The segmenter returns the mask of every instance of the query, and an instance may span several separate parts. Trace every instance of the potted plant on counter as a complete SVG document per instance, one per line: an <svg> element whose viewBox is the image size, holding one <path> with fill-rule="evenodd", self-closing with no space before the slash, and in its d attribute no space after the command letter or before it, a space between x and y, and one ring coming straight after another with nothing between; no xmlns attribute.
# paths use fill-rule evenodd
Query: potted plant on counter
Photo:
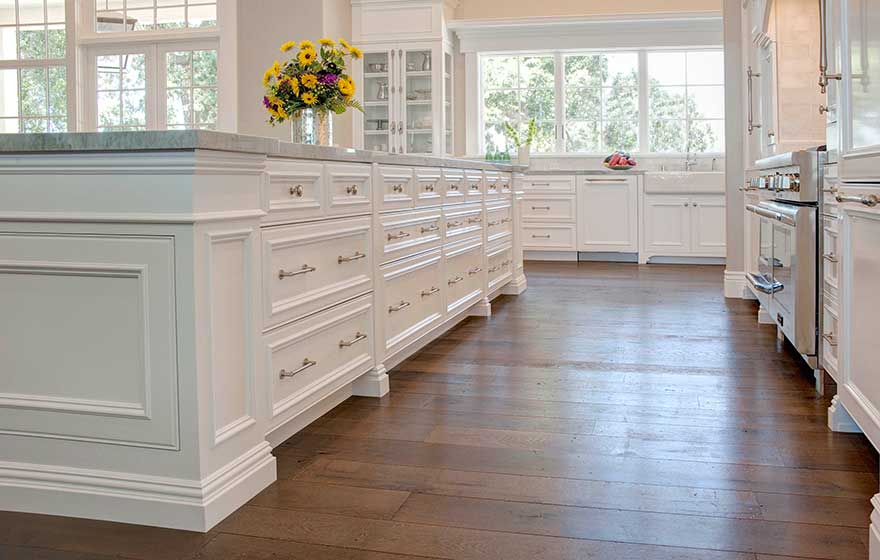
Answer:
<svg viewBox="0 0 880 560"><path fill-rule="evenodd" d="M354 97L356 83L346 71L346 58L359 59L363 56L361 50L342 39L337 43L328 38L321 38L317 47L311 41L305 40L298 44L294 41L285 42L280 49L283 53L290 53L298 48L297 54L282 62L277 61L263 74L263 84L266 89L263 104L270 116L269 123L274 126L288 120L292 121L291 136L292 142L325 145L332 145L332 114L342 114L349 108L354 108L363 112L363 107Z"/></svg>
<svg viewBox="0 0 880 560"><path fill-rule="evenodd" d="M531 145L537 134L537 126L533 117L528 123L525 136L520 135L519 131L512 125L508 122L504 124L506 134L509 141L513 143L517 148L517 163L524 166L529 166Z"/></svg>

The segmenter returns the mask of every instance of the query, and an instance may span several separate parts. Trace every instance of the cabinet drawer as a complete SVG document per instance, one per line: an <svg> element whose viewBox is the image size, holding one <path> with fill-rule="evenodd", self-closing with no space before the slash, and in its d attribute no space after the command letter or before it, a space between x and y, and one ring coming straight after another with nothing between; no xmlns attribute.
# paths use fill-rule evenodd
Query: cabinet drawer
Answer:
<svg viewBox="0 0 880 560"><path fill-rule="evenodd" d="M451 204L465 202L465 192L466 188L464 171L459 169L448 169L443 171L443 180L444 198L443 202L446 204Z"/></svg>
<svg viewBox="0 0 880 560"><path fill-rule="evenodd" d="M381 217L381 228L377 240L377 253L379 262L383 264L440 246L442 242L442 213L438 208L433 210L424 210L385 215Z"/></svg>
<svg viewBox="0 0 880 560"><path fill-rule="evenodd" d="M524 196L522 204L522 215L523 221L551 222L559 222L570 223L576 221L576 200L575 196L538 197L534 196Z"/></svg>
<svg viewBox="0 0 880 560"><path fill-rule="evenodd" d="M527 250L576 250L576 229L574 224L529 224L522 224L523 238L523 248Z"/></svg>
<svg viewBox="0 0 880 560"><path fill-rule="evenodd" d="M835 298L839 297L839 291L840 265L839 261L840 251L840 243L836 219L825 218L822 222L833 224L835 227L823 227L823 250L822 261L824 285L825 292Z"/></svg>
<svg viewBox="0 0 880 560"><path fill-rule="evenodd" d="M488 291L490 293L505 285L509 281L512 276L513 265L512 248L510 244L506 243L497 246L487 251L486 262L487 269Z"/></svg>
<svg viewBox="0 0 880 560"><path fill-rule="evenodd" d="M559 193L566 193L575 194L575 177L571 175L541 175L539 176L526 176L523 180L522 185L527 194L535 192L548 193L554 192Z"/></svg>
<svg viewBox="0 0 880 560"><path fill-rule="evenodd" d="M382 327L384 346L386 354L394 352L398 348L404 346L420 334L442 320L443 312L443 295L445 288L443 283L441 250L436 250L380 268L382 288L377 299L381 304L377 318Z"/></svg>
<svg viewBox="0 0 880 560"><path fill-rule="evenodd" d="M440 205L443 197L442 174L439 169L415 169L415 184L416 200L415 202L417 207Z"/></svg>
<svg viewBox="0 0 880 560"><path fill-rule="evenodd" d="M446 307L447 313L453 314L465 309L477 301L482 297L485 275L485 271L483 267L483 244L481 240L466 242L445 248L444 253L446 280Z"/></svg>
<svg viewBox="0 0 880 560"><path fill-rule="evenodd" d="M822 366L831 374L833 378L837 379L838 365L839 321L838 315L833 305L825 304L823 314L823 331L821 343L822 345Z"/></svg>
<svg viewBox="0 0 880 560"><path fill-rule="evenodd" d="M266 375L271 381L272 425L276 426L288 420L368 371L374 365L373 344L373 310L371 296L367 295L342 305L288 325L264 337L266 352Z"/></svg>
<svg viewBox="0 0 880 560"><path fill-rule="evenodd" d="M467 188L466 193L466 197L469 202L476 201L480 201L484 199L485 186L483 174L482 170L466 170L465 175L465 181Z"/></svg>
<svg viewBox="0 0 880 560"><path fill-rule="evenodd" d="M335 164L326 164L325 169L325 182L327 193L326 202L327 214L336 215L366 213L372 211L372 204L371 191L372 187L371 174L371 166L367 165Z"/></svg>
<svg viewBox="0 0 880 560"><path fill-rule="evenodd" d="M455 242L472 237L477 237L481 235L483 224L483 214L482 205L478 204L471 204L471 205L449 208L444 209L445 237L445 243Z"/></svg>
<svg viewBox="0 0 880 560"><path fill-rule="evenodd" d="M263 254L264 314L264 327L268 329L348 299L371 289L372 283L371 265L372 261L370 217L364 217L269 229L262 231Z"/></svg>
<svg viewBox="0 0 880 560"><path fill-rule="evenodd" d="M486 210L486 221L487 243L495 242L512 236L512 207L510 203L504 203L501 205L488 206Z"/></svg>
<svg viewBox="0 0 880 560"><path fill-rule="evenodd" d="M502 189L501 174L499 171L484 171L485 183L485 196L487 200L492 199L496 199L500 197Z"/></svg>
<svg viewBox="0 0 880 560"><path fill-rule="evenodd" d="M513 178L511 173L502 173L500 178L501 184L501 195L510 195L513 191Z"/></svg>
<svg viewBox="0 0 880 560"><path fill-rule="evenodd" d="M277 223L319 217L324 213L323 164L309 163L285 160L268 160L267 165L267 179L264 184L264 198L268 206L268 215L263 218L263 223Z"/></svg>
<svg viewBox="0 0 880 560"><path fill-rule="evenodd" d="M381 197L378 201L380 211L397 210L410 208L414 207L414 177L412 169L398 166L378 166L376 180L377 190L381 193Z"/></svg>

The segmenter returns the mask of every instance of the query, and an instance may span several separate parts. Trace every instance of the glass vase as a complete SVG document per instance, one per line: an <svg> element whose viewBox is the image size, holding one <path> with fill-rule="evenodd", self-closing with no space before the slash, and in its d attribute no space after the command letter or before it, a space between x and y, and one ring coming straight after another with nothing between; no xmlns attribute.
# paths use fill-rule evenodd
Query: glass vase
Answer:
<svg viewBox="0 0 880 560"><path fill-rule="evenodd" d="M291 141L297 143L326 146L332 145L332 116L329 112L310 109L306 109L294 115L291 119Z"/></svg>

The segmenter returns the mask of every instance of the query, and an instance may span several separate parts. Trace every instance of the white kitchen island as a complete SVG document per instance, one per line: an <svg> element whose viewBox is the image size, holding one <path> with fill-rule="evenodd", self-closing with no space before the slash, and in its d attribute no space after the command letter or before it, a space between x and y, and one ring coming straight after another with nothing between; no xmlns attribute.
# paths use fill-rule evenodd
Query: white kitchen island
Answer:
<svg viewBox="0 0 880 560"><path fill-rule="evenodd" d="M200 131L0 136L0 371L0 509L86 517L201 531L209 529L277 478L272 448L350 395L382 396L389 390L386 371L469 315L490 315L492 298L525 290L514 167L484 162L388 154L290 144L268 139Z"/></svg>

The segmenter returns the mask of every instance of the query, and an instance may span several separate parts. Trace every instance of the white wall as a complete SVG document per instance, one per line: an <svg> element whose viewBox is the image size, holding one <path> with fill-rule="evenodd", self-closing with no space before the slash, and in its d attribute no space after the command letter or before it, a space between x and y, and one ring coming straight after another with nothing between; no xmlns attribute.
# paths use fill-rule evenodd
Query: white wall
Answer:
<svg viewBox="0 0 880 560"><path fill-rule="evenodd" d="M544 0L540 2L533 0L462 0L454 13L456 19L510 18L519 17L601 15L682 12L719 11L722 7L722 0L622 0L618 1L600 0Z"/></svg>

